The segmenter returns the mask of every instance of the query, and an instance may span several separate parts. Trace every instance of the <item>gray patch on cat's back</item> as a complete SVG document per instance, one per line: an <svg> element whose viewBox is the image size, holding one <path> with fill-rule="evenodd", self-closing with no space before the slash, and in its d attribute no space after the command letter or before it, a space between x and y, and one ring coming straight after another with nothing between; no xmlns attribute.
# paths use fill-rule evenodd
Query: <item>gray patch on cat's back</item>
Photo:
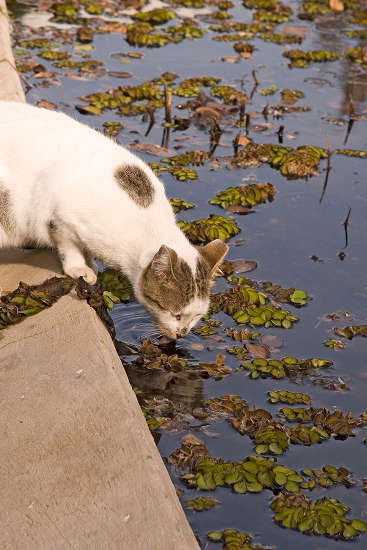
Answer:
<svg viewBox="0 0 367 550"><path fill-rule="evenodd" d="M14 221L11 210L10 192L6 189L0 185L0 225L2 226L6 233L11 233L14 228Z"/></svg>
<svg viewBox="0 0 367 550"><path fill-rule="evenodd" d="M150 206L153 200L154 192L154 188L148 176L143 169L136 165L125 165L117 168L114 173L114 176L117 182L128 195L135 202L140 206L146 208Z"/></svg>

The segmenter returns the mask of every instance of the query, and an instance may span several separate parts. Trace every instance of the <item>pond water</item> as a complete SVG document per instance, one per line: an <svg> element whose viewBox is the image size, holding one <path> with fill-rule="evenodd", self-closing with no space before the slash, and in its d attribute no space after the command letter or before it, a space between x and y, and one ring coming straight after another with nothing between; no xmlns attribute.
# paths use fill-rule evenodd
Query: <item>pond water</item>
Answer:
<svg viewBox="0 0 367 550"><path fill-rule="evenodd" d="M306 12L310 2L285 1L283 5L292 9L288 20L275 25L272 32L302 37L302 44L276 44L254 36L251 40L220 41L212 39L222 34L211 27L233 21L253 24L254 11L235 0L220 12L229 14L231 19L212 18L220 2L204 2L201 9L149 2L140 12L161 6L175 10L178 18L158 27L155 33L181 21L178 17L192 17L198 28L204 31L203 37L154 48L130 46L123 31L96 33L86 49L75 49L77 25L67 22L51 23L50 3L8 4L15 17L15 49L17 66L23 66L28 102L36 105L42 100L102 131L104 122L121 121L123 128L116 138L122 145L139 144L167 145L169 151L156 156L143 151L137 153L148 162L193 150L210 151L210 122L198 124L194 106L190 112L181 106L192 99L173 95L172 116L192 120L186 129L171 128L167 138L164 107L155 108L155 123L147 135L149 120L140 115L126 116L108 108L96 115L81 114L74 106L87 105L80 97L122 86L136 86L172 71L180 76L170 85L173 89L185 78L210 75L222 79L220 83L248 95L246 126L237 124L240 113L221 109L223 101L216 97L221 137L209 161L200 166L188 166L197 172L197 180L177 181L169 171L160 172L169 197L178 197L194 204L196 208L178 213L178 220L197 220L213 214L233 217L241 231L231 239L228 260L256 260L257 270L243 274L251 279L304 290L312 299L303 307L279 304L300 319L290 329L251 327L262 336L271 360L285 357L329 359L334 365L318 375L294 379L250 378L247 371L235 371L242 362L225 350L236 344L222 329L239 328L232 318L220 311L210 317L221 322L211 337L191 333L169 352L186 358L190 367L171 371L143 369L132 364L136 356L122 357L132 385L140 391L139 400L156 398L156 413L163 398L170 400L168 417L177 419L153 431L162 457L167 457L179 447L182 437L189 432L203 440L211 456L235 462L255 453L253 440L233 429L226 416L204 415L206 399L237 394L250 405L265 409L275 416L283 404L269 404L267 391L280 390L309 394L313 408L348 411L356 418L367 410L367 341L360 335L350 340L334 335L333 328L367 324L366 240L367 226L367 194L366 159L332 153L326 188L327 159L320 159L318 173L309 178L288 179L268 164L231 169L226 167L233 152L233 141L238 132L257 143L277 145L282 134L282 145L294 148L305 145L334 149L367 150L367 53L364 49L364 65L353 63L344 53L350 48L366 46L367 36L347 37L345 30L367 29L367 12L354 12L363 2L356 2L342 13L329 12L325 1L313 3L321 14ZM310 537L275 524L269 504L275 495L269 490L253 494L237 494L228 487L218 487L214 492L192 490L179 479L184 472L167 465L182 502L200 496L216 498L220 504L207 512L187 511L188 519L203 548L219 548L205 537L209 531L233 528L256 535L255 542L281 549L317 550L349 547L350 542L323 537ZM356 483L350 488L341 485L304 492L312 500L324 497L336 498L351 508L348 517L367 520L367 497L362 484L367 475L367 433L362 425L353 430L355 437L333 438L311 446L292 445L277 459L280 464L299 471L303 468L320 469L325 463L349 469ZM274 201L254 206L250 215L231 213L207 202L228 187L269 181L276 189ZM154 332L149 317L136 302L116 305L112 313L118 340L137 346ZM329 50L342 56L338 60L291 69L283 51L299 48L305 51ZM104 14L88 19L89 26L94 30L113 20L117 24L132 23L133 9L118 11L113 2L95 2L106 10ZM75 67L55 67L54 61L40 56L43 51L67 52L73 61L99 60L103 65L91 70L79 70ZM225 364L234 370L220 380L202 377L197 363L214 362L218 353L225 353ZM282 112L281 89L301 90L304 96L293 105L310 107L306 112ZM51 40L50 46L28 49L21 41L41 37ZM254 50L241 57L233 48L234 42L253 44ZM324 340L341 339L346 347L338 351L324 346ZM230 283L219 277L212 292L224 292ZM367 534L356 537L353 548L367 548ZM274 95L263 95L260 91L271 88ZM139 52L143 57L130 57L128 52ZM209 97L211 88L201 87ZM279 3L276 13L284 13Z"/></svg>

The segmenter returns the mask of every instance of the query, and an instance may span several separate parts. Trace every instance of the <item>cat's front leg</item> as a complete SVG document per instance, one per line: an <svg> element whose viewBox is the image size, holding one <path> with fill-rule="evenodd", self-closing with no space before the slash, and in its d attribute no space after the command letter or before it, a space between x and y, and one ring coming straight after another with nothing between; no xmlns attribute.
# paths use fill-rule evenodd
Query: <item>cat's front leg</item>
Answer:
<svg viewBox="0 0 367 550"><path fill-rule="evenodd" d="M64 273L75 279L82 277L87 283L92 285L96 283L97 279L97 275L93 268L88 265L90 258L87 252L87 258L82 246L82 245L71 231L66 227L64 227L58 222L51 221L50 224L50 233L58 251Z"/></svg>

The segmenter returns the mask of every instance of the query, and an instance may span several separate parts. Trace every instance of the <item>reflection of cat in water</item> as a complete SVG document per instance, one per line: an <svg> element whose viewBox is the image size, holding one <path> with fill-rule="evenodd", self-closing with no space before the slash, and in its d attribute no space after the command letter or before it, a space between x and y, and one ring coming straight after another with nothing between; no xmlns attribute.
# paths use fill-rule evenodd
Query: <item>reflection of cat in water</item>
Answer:
<svg viewBox="0 0 367 550"><path fill-rule="evenodd" d="M172 338L185 336L207 311L209 304L209 291L212 277L229 248L218 239L201 248L193 247L175 222L174 214L165 194L163 185L145 163L126 149L99 133L63 114L18 103L0 101L0 247L11 246L23 247L32 242L36 247L54 247L58 251L65 274L75 278L82 276L90 285L96 282L96 271L93 258L99 258L107 265L121 270L131 281L137 299L150 313L160 332Z"/></svg>

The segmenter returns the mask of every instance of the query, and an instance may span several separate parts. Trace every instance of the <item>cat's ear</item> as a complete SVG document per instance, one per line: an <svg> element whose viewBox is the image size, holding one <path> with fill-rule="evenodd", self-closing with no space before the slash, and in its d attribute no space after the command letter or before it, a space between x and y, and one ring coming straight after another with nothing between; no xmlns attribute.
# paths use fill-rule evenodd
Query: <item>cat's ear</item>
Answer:
<svg viewBox="0 0 367 550"><path fill-rule="evenodd" d="M158 251L154 256L149 267L151 273L158 277L168 276L172 273L177 262L177 256L176 252L172 249L165 245L162 245Z"/></svg>
<svg viewBox="0 0 367 550"><path fill-rule="evenodd" d="M211 276L214 275L218 267L222 262L229 249L228 245L226 245L221 239L217 239L212 241L203 247L198 248L199 253L203 256L209 265L210 269Z"/></svg>

